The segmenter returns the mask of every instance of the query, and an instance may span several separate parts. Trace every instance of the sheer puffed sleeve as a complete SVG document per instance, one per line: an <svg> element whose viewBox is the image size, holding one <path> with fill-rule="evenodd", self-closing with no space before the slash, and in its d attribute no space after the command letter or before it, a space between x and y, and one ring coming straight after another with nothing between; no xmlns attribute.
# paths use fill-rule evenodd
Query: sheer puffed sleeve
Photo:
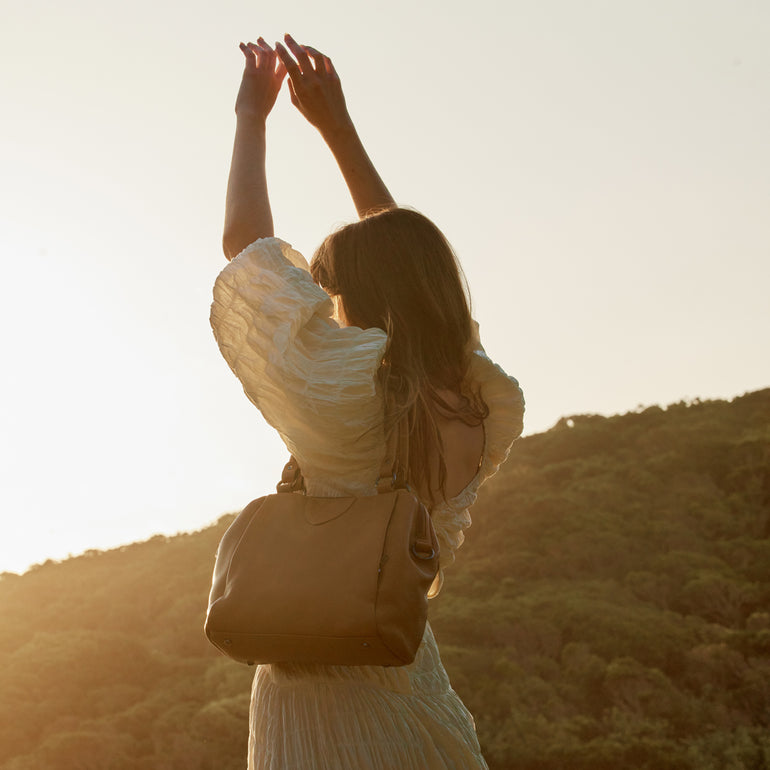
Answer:
<svg viewBox="0 0 770 770"><path fill-rule="evenodd" d="M349 495L372 494L384 456L383 403L377 376L388 340L384 331L376 328L339 327L333 319L333 305L329 296L312 281L304 257L278 238L266 238L254 242L227 265L216 280L211 315L211 325L221 353L242 384L246 394L279 433L290 452L298 459L309 487L315 482L315 493Z"/></svg>

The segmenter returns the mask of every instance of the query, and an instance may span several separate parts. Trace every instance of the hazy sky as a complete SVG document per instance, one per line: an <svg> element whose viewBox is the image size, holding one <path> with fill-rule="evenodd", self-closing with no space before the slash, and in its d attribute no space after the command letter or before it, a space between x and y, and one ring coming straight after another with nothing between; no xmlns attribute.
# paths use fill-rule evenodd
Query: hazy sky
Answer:
<svg viewBox="0 0 770 770"><path fill-rule="evenodd" d="M526 432L546 430L563 415L586 412L609 414L685 398L725 398L770 385L768 286L770 282L770 5L763 0L447 2L341 0L332 6L306 0L268 5L240 0L112 3L101 0L4 2L0 32L0 250L4 299L0 312L3 360L0 384L0 570L24 570L29 563L202 526L272 489L286 455L219 356L208 323L211 285L224 262L220 246L224 193L234 126L233 105L242 66L239 40L279 38L285 31L333 56L361 135L397 200L426 212L444 230L463 260L487 352L521 381L528 401ZM309 255L328 230L356 216L338 172L320 138L292 107L284 90L270 121L268 170L277 234Z"/></svg>

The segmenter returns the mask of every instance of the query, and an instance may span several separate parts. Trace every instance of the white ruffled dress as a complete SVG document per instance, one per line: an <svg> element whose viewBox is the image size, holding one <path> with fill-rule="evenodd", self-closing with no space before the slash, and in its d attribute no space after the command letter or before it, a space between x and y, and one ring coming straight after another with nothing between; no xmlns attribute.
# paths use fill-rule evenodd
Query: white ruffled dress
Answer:
<svg viewBox="0 0 770 770"><path fill-rule="evenodd" d="M250 245L225 267L215 282L211 322L219 348L250 399L279 434L301 466L309 494L326 496L373 495L386 450L383 422L384 405L377 378L386 343L386 332L376 328L339 327L333 319L333 302L312 280L304 257L278 238L265 238ZM413 664L402 667L355 667L288 664L257 666L252 690L248 766L250 770L469 770L487 767L480 751L472 716L451 688L429 623ZM452 561L472 520L468 512L482 483L496 472L522 428L523 398L517 382L492 363L477 343L468 376L478 385L489 410L483 459L475 479L457 496L432 508L431 515L441 548L441 571L433 595L440 589L444 570Z"/></svg>

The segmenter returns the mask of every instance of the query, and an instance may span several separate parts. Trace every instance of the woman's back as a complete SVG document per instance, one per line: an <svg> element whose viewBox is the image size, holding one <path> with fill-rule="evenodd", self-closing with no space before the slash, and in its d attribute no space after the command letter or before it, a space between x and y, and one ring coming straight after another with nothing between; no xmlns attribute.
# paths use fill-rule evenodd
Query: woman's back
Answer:
<svg viewBox="0 0 770 770"><path fill-rule="evenodd" d="M479 471L483 457L484 445L484 424L471 425L450 415L437 410L434 414L437 430L440 437L446 476L443 491L435 481L430 490L423 488L417 490L422 499L440 500L443 496L450 500L458 495L472 483ZM439 390L438 395L454 409L460 409L463 399L461 394L447 390ZM441 457L437 447L433 447L430 456L430 478L435 480L439 478Z"/></svg>

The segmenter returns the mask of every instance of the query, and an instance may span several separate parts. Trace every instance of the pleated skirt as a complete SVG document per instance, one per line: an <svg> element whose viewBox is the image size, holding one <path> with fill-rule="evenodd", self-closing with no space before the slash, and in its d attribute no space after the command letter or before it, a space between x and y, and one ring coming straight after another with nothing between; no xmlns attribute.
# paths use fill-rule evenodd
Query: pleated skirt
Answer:
<svg viewBox="0 0 770 770"><path fill-rule="evenodd" d="M481 754L472 716L452 688L441 661L429 624L414 662L406 667L356 667L279 664L259 666L255 674L251 701L248 770L483 770L488 767Z"/></svg>

